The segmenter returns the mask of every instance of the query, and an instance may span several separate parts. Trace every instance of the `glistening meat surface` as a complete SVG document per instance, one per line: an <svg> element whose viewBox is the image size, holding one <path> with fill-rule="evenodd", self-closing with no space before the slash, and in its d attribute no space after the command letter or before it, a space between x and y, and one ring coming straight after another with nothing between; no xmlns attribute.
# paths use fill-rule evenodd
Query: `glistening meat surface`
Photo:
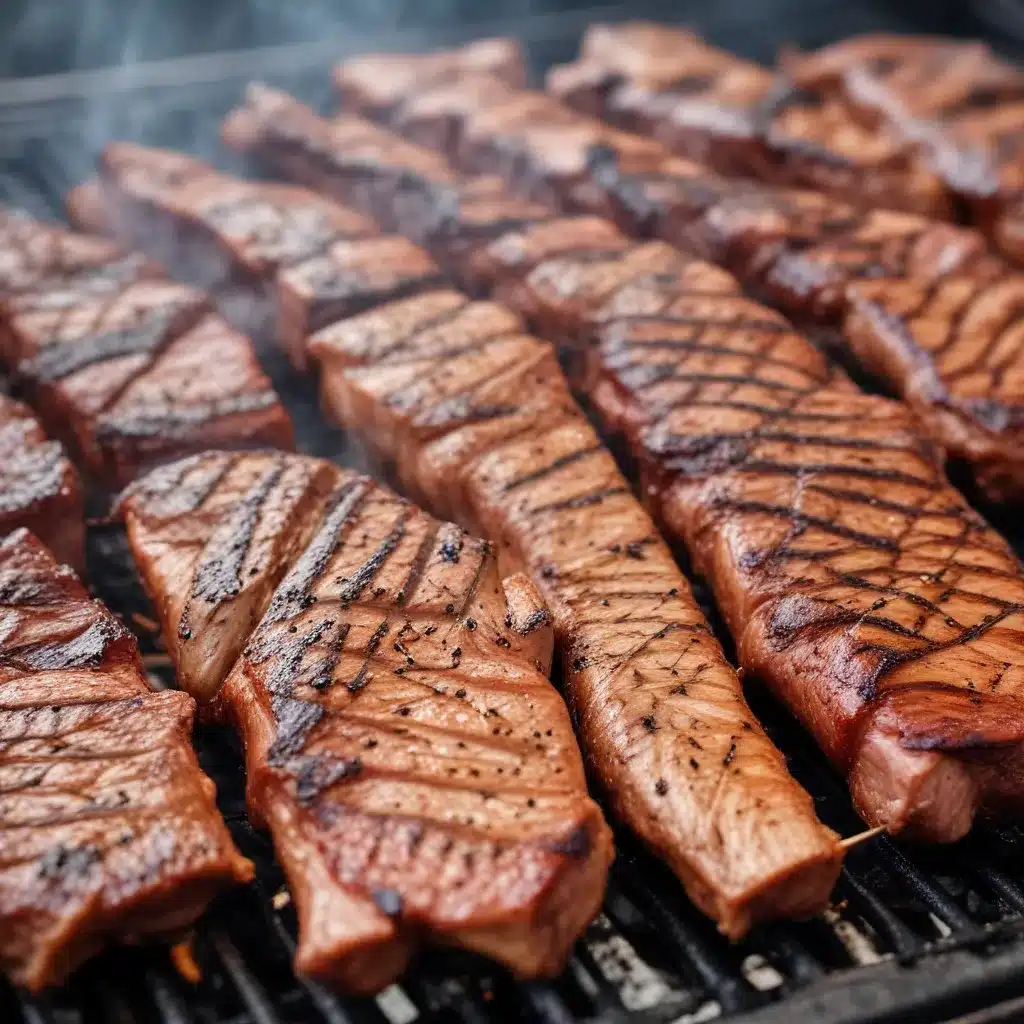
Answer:
<svg viewBox="0 0 1024 1024"><path fill-rule="evenodd" d="M474 303L454 292L439 292L388 305L325 329L310 341L311 356L322 365L325 403L341 423L362 430L395 466L407 492L501 541L503 556L528 570L552 609L565 675L587 754L619 814L673 866L696 901L729 935L741 935L755 919L811 913L824 904L838 868L839 852L834 836L815 821L812 807L749 712L736 675L725 661L669 552L607 452L569 394L550 348L523 333L517 318L494 304ZM282 95L259 89L229 120L225 133L240 145L245 139L274 160L280 136L267 126L289 124L288 163L300 169L303 139L320 153L316 167L334 166L332 192L344 188L346 149L310 112ZM453 265L510 227L551 215L539 207L475 194L467 205L461 191L447 211L443 230L424 232ZM364 181L373 171L366 139L384 134L358 123L365 147L359 158ZM381 185L391 178L398 148L387 145L381 161ZM437 185L405 176L417 193ZM397 194L389 205L397 221L405 204ZM281 108L296 109L297 118L280 118ZM353 187L352 196L360 203L368 192Z"/></svg>
<svg viewBox="0 0 1024 1024"><path fill-rule="evenodd" d="M623 433L645 468L652 498L671 531L685 540L712 580L745 660L800 714L835 761L847 771L858 804L870 821L940 841L963 835L978 807L1019 805L1013 780L1020 747L1014 687L1021 570L1012 552L947 483L935 453L900 405L859 394L779 315L742 296L730 275L659 243L631 243L593 218L542 222L510 232L471 256L473 274L500 292L550 337L573 341L589 354L590 372L582 377L609 430Z"/></svg>
<svg viewBox="0 0 1024 1024"><path fill-rule="evenodd" d="M154 598L177 665L187 664L188 646L221 640L244 648L217 697L245 741L250 814L269 827L300 915L298 970L358 991L373 991L396 978L422 939L490 953L524 976L554 973L601 902L611 850L610 833L587 790L566 707L544 674L550 663L552 632L535 588L523 577L500 578L492 548L454 525L441 523L368 479L325 462L298 456L209 453L156 471L136 483L119 505L145 584Z"/></svg>
<svg viewBox="0 0 1024 1024"><path fill-rule="evenodd" d="M214 805L214 785L200 770L190 744L194 704L183 692L149 692L133 636L104 608L90 599L71 569L59 566L35 538L22 529L0 542L0 870L0 965L17 982L35 990L62 981L75 967L109 942L174 932L194 921L221 887L251 878L251 865L238 854Z"/></svg>
<svg viewBox="0 0 1024 1024"><path fill-rule="evenodd" d="M251 341L214 314L204 293L163 280L138 255L126 255L108 242L10 215L0 221L0 229L11 248L0 262L0 355L51 433L61 440L97 484L116 491L145 467L217 443L226 447L293 446L291 422L257 360ZM211 348L217 349L218 359L209 360Z"/></svg>

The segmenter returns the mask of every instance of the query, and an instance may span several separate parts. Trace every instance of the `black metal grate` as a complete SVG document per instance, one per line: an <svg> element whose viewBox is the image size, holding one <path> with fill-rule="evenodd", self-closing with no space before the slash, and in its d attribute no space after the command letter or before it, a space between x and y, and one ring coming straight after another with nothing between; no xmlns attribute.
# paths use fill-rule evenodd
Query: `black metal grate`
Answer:
<svg viewBox="0 0 1024 1024"><path fill-rule="evenodd" d="M1024 829L983 827L955 847L917 851L878 838L850 853L830 913L812 922L764 927L740 944L730 945L687 902L677 881L627 835L621 835L604 911L580 941L563 976L551 982L520 984L494 965L467 954L434 950L424 955L407 978L375 999L345 999L293 975L294 916L267 838L251 829L244 814L241 756L232 734L207 725L195 737L203 764L218 784L220 805L243 851L258 863L257 883L221 897L197 929L194 949L202 978L194 984L179 974L162 948L111 951L94 961L59 992L34 999L0 984L0 1023L27 1024L436 1024L568 1024L581 1021L626 1024L690 1024L723 1018L765 1024L941 1021L1024 992ZM311 101L322 99L329 55L314 48L226 59L220 64L192 60L142 70L127 84L115 75L25 83L0 91L0 203L24 207L37 216L58 217L67 188L89 173L98 145L115 136L187 149L232 167L216 143L217 124L257 65L265 76ZM861 829L841 780L785 710L754 692L753 707L788 758L794 774L814 795L822 819L847 836ZM358 448L319 417L314 383L293 373L269 343L264 352L268 370L293 414L302 450L363 467ZM125 615L140 607L117 534L100 528L92 532L92 576L104 596ZM552 34L550 18L535 34L541 61L573 51L574 40ZM867 24L840 24L835 34ZM739 40L719 39L743 51ZM579 26L562 18L566 32Z"/></svg>

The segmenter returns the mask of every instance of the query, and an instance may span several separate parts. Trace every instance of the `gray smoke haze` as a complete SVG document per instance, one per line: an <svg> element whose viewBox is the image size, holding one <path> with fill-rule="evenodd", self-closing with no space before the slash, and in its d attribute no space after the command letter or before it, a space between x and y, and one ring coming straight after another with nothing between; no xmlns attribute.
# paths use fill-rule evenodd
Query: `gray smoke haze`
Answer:
<svg viewBox="0 0 1024 1024"><path fill-rule="evenodd" d="M532 0L263 0L0 0L0 75L19 76L73 72L70 104L75 106L74 137L60 151L61 172L69 185L89 176L94 158L108 140L123 139L182 148L211 161L232 166L216 136L216 121L241 94L247 79L258 79L282 86L322 110L330 106L329 69L333 59L360 49L420 49L473 35L473 23L493 24L496 19L513 28L543 9L561 6ZM239 55L252 47L265 50L261 60Z"/></svg>

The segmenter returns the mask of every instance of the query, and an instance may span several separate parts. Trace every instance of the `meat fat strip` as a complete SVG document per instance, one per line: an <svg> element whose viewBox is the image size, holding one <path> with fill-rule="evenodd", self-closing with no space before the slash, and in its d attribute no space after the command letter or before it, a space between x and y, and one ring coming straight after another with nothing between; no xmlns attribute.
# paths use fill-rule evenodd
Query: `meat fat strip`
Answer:
<svg viewBox="0 0 1024 1024"><path fill-rule="evenodd" d="M104 607L90 598L72 570L58 564L32 535L22 529L0 541L3 641L0 647L0 782L3 829L0 844L0 966L17 983L34 990L60 983L73 969L109 943L172 933L192 923L224 885L250 880L253 866L239 855L215 806L213 782L201 772L190 744L194 705L188 695L175 691L149 692L134 638Z"/></svg>
<svg viewBox="0 0 1024 1024"><path fill-rule="evenodd" d="M465 947L494 956L524 978L558 972L575 938L600 907L613 845L600 811L589 797L566 706L544 675L550 663L552 630L536 588L521 575L501 579L492 547L453 525L438 522L373 481L320 460L293 455L209 453L153 472L136 483L119 505L143 579L160 609L162 627L180 672L188 666L181 647L201 638L192 604L200 593L212 607L206 622L243 649L217 699L246 742L249 814L269 827L296 903L300 928L296 967L307 975L358 991L373 991L395 980L422 940ZM242 615L231 578L259 580L260 551L279 550L275 586ZM321 494L317 505L279 517L261 493L287 477L294 495L303 475ZM246 500L250 510L244 546L226 549ZM183 534L199 557L175 560ZM258 481L250 499L237 500L242 479ZM297 519L302 521L303 543L290 538ZM218 603L212 582L225 583Z"/></svg>
<svg viewBox="0 0 1024 1024"><path fill-rule="evenodd" d="M548 600L563 653L564 672L588 757L621 816L673 866L698 904L730 935L739 936L760 918L814 913L826 902L841 859L834 836L816 822L811 804L750 714L734 671L727 665L666 546L569 394L550 347L524 334L517 317L490 303L472 303L456 292L441 291L387 305L324 329L310 340L310 355L323 369L324 404L343 425L361 430L394 466L406 490L440 514L462 518L485 535L503 539L502 556L529 572ZM498 233L487 219L488 201L477 194L470 206L470 226L458 223L464 205L454 206L445 230L434 235L447 260ZM503 202L489 208L506 231L508 206ZM244 111L233 114L227 129L241 138ZM723 778L730 783L728 800L721 800Z"/></svg>

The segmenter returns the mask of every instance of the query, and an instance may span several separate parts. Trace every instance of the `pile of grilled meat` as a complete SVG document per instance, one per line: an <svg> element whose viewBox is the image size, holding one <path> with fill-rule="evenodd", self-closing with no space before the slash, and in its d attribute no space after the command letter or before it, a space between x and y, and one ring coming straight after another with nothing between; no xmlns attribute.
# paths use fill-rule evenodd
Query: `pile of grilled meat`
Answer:
<svg viewBox="0 0 1024 1024"><path fill-rule="evenodd" d="M486 952L525 977L554 973L600 904L612 851L609 827L588 793L585 766L611 813L669 864L693 901L732 938L765 919L811 916L826 907L844 852L758 723L665 540L683 545L716 594L744 672L789 706L844 775L863 820L922 842L954 842L984 813L1019 814L1024 794L1024 571L1009 545L946 479L947 458L966 466L977 495L1010 503L1024 496L1024 275L1013 266L1023 185L1013 153L1024 132L1024 75L974 44L866 37L762 69L717 51L685 31L638 24L590 30L579 62L551 71L547 91L528 90L518 47L495 39L443 54L359 57L335 69L341 114L328 120L285 94L254 85L223 125L223 140L292 184L238 180L186 155L113 142L67 204L80 234L10 213L0 221L0 352L29 408L5 399L0 608L0 965L33 989L57 982L104 942L172 932L196 919L218 888L251 874L229 839L187 740L195 704L243 738L251 819L270 831L299 915L298 970L357 992L393 981L424 940ZM132 636L51 556L81 566L82 499L73 464L114 503L183 692L149 692ZM291 427L244 331L275 338L299 373L318 373L325 416L367 444L402 493L326 461L292 453ZM830 334L897 398L865 393L807 337ZM548 679L554 653L561 660L564 700ZM628 455L626 478L601 437Z"/></svg>

